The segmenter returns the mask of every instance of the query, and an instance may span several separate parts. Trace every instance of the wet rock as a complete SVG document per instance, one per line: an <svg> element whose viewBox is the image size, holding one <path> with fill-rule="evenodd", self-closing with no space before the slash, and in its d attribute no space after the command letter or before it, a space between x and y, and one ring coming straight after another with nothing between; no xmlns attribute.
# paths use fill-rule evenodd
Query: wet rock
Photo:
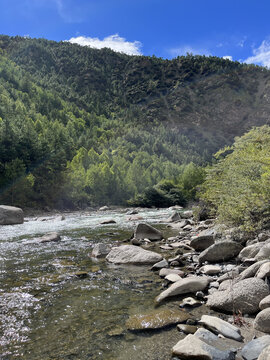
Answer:
<svg viewBox="0 0 270 360"><path fill-rule="evenodd" d="M133 245L124 245L117 247L113 247L110 252L106 257L106 260L113 263L118 264L153 264L157 262L162 260L162 256L160 254L147 250L141 248Z"/></svg>
<svg viewBox="0 0 270 360"><path fill-rule="evenodd" d="M77 277L82 279L88 277L88 273L85 271L79 271L74 274L76 277Z"/></svg>
<svg viewBox="0 0 270 360"><path fill-rule="evenodd" d="M202 251L209 247L209 246L213 245L215 240L216 232L214 229L209 229L201 231L199 234L198 234L192 237L191 239L190 246L194 248L197 251Z"/></svg>
<svg viewBox="0 0 270 360"><path fill-rule="evenodd" d="M266 308L258 313L254 321L254 328L258 330L266 333L270 333L270 308ZM270 336L269 337L270 339ZM269 344L270 346L270 343Z"/></svg>
<svg viewBox="0 0 270 360"><path fill-rule="evenodd" d="M242 341L242 337L239 329L235 326L221 319L214 316L203 315L199 323L204 325L215 333L217 334L221 334L226 337L238 341Z"/></svg>
<svg viewBox="0 0 270 360"><path fill-rule="evenodd" d="M256 274L256 278L257 277L261 279L265 279L263 278L268 277L270 276L270 261L267 262L261 265L259 269Z"/></svg>
<svg viewBox="0 0 270 360"><path fill-rule="evenodd" d="M244 314L251 314L256 313L259 309L259 304L261 300L269 294L269 289L267 284L263 280L256 278L242 280L233 285L230 289L223 291L218 291L213 294L208 296L207 305L211 308L226 312L240 311Z"/></svg>
<svg viewBox="0 0 270 360"><path fill-rule="evenodd" d="M181 217L179 213L175 211L175 212L165 221L170 223L173 222L177 222L181 220Z"/></svg>
<svg viewBox="0 0 270 360"><path fill-rule="evenodd" d="M241 260L248 258L254 258L257 254L261 248L262 246L262 244L260 243L255 243L255 244L247 246L241 250L238 256Z"/></svg>
<svg viewBox="0 0 270 360"><path fill-rule="evenodd" d="M24 214L22 209L17 207L2 205L0 205L0 225L9 225L22 224L24 221Z"/></svg>
<svg viewBox="0 0 270 360"><path fill-rule="evenodd" d="M261 301L259 305L260 310L263 310L267 308L270 308L270 295L267 296L263 299Z"/></svg>
<svg viewBox="0 0 270 360"><path fill-rule="evenodd" d="M113 219L106 219L100 222L101 225L111 224L115 224L117 222Z"/></svg>
<svg viewBox="0 0 270 360"><path fill-rule="evenodd" d="M53 242L57 242L61 240L61 239L60 235L56 232L51 232L53 233L49 233L41 237L36 239L36 241L42 243Z"/></svg>
<svg viewBox="0 0 270 360"><path fill-rule="evenodd" d="M108 335L112 337L115 337L120 336L124 334L124 330L123 328L119 326L115 326L114 328L108 331Z"/></svg>
<svg viewBox="0 0 270 360"><path fill-rule="evenodd" d="M217 265L206 265L202 267L198 270L201 272L207 275L213 275L217 274L221 272L221 267Z"/></svg>
<svg viewBox="0 0 270 360"><path fill-rule="evenodd" d="M181 324L179 324L178 323L177 328L180 332L184 332L186 334L193 334L197 331L198 327L193 325Z"/></svg>
<svg viewBox="0 0 270 360"><path fill-rule="evenodd" d="M240 244L232 241L219 241L221 242L217 242L209 247L205 250L199 255L199 262L201 263L205 261L214 262L223 261L231 259L238 255L238 254L243 248L244 247Z"/></svg>
<svg viewBox="0 0 270 360"><path fill-rule="evenodd" d="M107 206L103 206L99 208L99 211L105 211L109 210L109 207Z"/></svg>
<svg viewBox="0 0 270 360"><path fill-rule="evenodd" d="M269 360L270 358L270 346L266 346L268 347L265 347L258 358L258 360Z"/></svg>
<svg viewBox="0 0 270 360"><path fill-rule="evenodd" d="M151 270L157 270L168 267L169 265L167 261L168 260L163 259L162 260L156 263L152 266Z"/></svg>
<svg viewBox="0 0 270 360"><path fill-rule="evenodd" d="M111 249L111 246L107 244L102 243L98 243L94 245L91 256L97 258L101 258L107 256Z"/></svg>
<svg viewBox="0 0 270 360"><path fill-rule="evenodd" d="M198 306L202 304L201 302L191 297L186 297L188 298L184 298L179 306L181 307L188 306L193 307Z"/></svg>
<svg viewBox="0 0 270 360"><path fill-rule="evenodd" d="M176 283L172 284L169 288L164 291L156 298L156 302L158 303L165 299L166 298L177 295L191 293L203 290L208 286L209 280L207 277L199 277L193 276L195 277L189 277L176 282Z"/></svg>
<svg viewBox="0 0 270 360"><path fill-rule="evenodd" d="M259 356L263 349L270 345L270 337L269 335L265 335L265 336L260 337L249 342L244 346L241 352L241 356L242 356L244 360L256 360Z"/></svg>
<svg viewBox="0 0 270 360"><path fill-rule="evenodd" d="M161 309L163 310L156 310L146 314L142 314L130 316L126 323L126 327L130 330L134 331L158 329L163 328L168 326L186 321L191 316L183 310Z"/></svg>
<svg viewBox="0 0 270 360"><path fill-rule="evenodd" d="M139 239L144 239L146 238L150 240L161 240L163 237L162 233L160 231L149 225L144 223L139 223L141 224L138 224L135 230L134 237L134 238Z"/></svg>
<svg viewBox="0 0 270 360"><path fill-rule="evenodd" d="M159 275L160 277L164 277L170 274L176 274L180 276L181 277L185 276L184 275L184 272L180 270L176 269L172 269L164 268L160 270Z"/></svg>
<svg viewBox="0 0 270 360"><path fill-rule="evenodd" d="M173 354L178 356L180 359L207 360L233 360L235 357L233 353L229 351L222 351L217 349L212 346L207 344L196 336L189 334L184 339L179 341L173 348Z"/></svg>
<svg viewBox="0 0 270 360"><path fill-rule="evenodd" d="M132 209L134 210L130 210L125 213L128 215L137 215L138 214L138 210Z"/></svg>
<svg viewBox="0 0 270 360"><path fill-rule="evenodd" d="M177 281L181 280L181 277L179 275L175 274L168 274L170 275L165 276L165 280L166 280L173 283L177 282Z"/></svg>
<svg viewBox="0 0 270 360"><path fill-rule="evenodd" d="M135 215L133 215L129 217L128 220L131 221L136 221L143 220L143 217L141 216Z"/></svg>

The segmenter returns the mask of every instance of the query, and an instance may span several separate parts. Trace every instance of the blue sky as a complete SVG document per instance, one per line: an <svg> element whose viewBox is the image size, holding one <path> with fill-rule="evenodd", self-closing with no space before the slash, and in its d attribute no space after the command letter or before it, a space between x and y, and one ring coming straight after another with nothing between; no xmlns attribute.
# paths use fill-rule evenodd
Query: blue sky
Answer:
<svg viewBox="0 0 270 360"><path fill-rule="evenodd" d="M52 40L66 40L99 48L106 46L130 54L154 55L158 57L170 58L190 52L194 54L212 55L222 57L227 56L235 60L251 62L270 67L270 0L140 0L0 0L0 12L1 16L0 33L4 34L46 38Z"/></svg>

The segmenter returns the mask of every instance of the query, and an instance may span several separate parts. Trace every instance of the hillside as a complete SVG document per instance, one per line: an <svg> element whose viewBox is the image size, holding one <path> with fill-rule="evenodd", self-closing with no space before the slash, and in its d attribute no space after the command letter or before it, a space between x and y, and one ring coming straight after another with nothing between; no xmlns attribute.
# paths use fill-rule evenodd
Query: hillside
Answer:
<svg viewBox="0 0 270 360"><path fill-rule="evenodd" d="M114 52L109 49L96 50L65 42L59 43L43 39L13 38L2 35L0 39L0 114L1 121L0 136L0 173L1 201L17 204L36 204L65 206L101 203L105 202L120 203L165 179L177 178L184 170L182 165L191 162L202 164L211 159L211 154L226 144L230 144L236 135L241 135L253 126L269 124L270 104L270 72L263 68L251 65L246 65L214 57L194 56L190 55L170 60L141 56L130 56Z"/></svg>

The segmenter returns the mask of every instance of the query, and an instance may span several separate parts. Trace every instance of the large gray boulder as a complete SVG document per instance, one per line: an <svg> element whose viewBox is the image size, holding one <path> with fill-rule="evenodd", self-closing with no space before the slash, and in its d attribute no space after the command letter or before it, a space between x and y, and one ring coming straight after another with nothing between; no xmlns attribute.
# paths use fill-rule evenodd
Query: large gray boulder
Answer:
<svg viewBox="0 0 270 360"><path fill-rule="evenodd" d="M258 358L258 360L269 360L270 358L270 345L266 347L265 347Z"/></svg>
<svg viewBox="0 0 270 360"><path fill-rule="evenodd" d="M269 335L265 335L265 336L260 337L252 340L245 345L242 350L241 354L244 360L254 360L258 359L259 355L260 355L264 348L268 347L270 344L270 337ZM269 360L269 359L270 358L266 359Z"/></svg>
<svg viewBox="0 0 270 360"><path fill-rule="evenodd" d="M165 299L165 298L174 296L182 294L193 293L195 292L204 290L208 285L210 281L210 279L206 277L191 276L193 277L189 277L180 280L171 285L169 288L164 291L156 298L156 302L158 303Z"/></svg>
<svg viewBox="0 0 270 360"><path fill-rule="evenodd" d="M144 223L139 223L136 228L134 234L134 238L140 240L140 239L144 239L146 238L150 240L161 240L163 237L162 233L160 231L149 225Z"/></svg>
<svg viewBox="0 0 270 360"><path fill-rule="evenodd" d="M267 308L270 308L270 295L267 296L263 299L261 301L259 305L260 310L263 310Z"/></svg>
<svg viewBox="0 0 270 360"><path fill-rule="evenodd" d="M61 240L61 239L60 235L56 232L53 232L46 234L41 237L37 238L36 237L36 241L42 243L57 242Z"/></svg>
<svg viewBox="0 0 270 360"><path fill-rule="evenodd" d="M1 205L0 206L0 225L7 225L22 224L24 221L24 217L23 210L20 208L11 206Z"/></svg>
<svg viewBox="0 0 270 360"><path fill-rule="evenodd" d="M254 322L254 328L258 330L266 333L270 333L270 308L266 308L257 314L257 315ZM270 339L270 336L269 337ZM270 346L270 343L269 344Z"/></svg>
<svg viewBox="0 0 270 360"><path fill-rule="evenodd" d="M270 243L265 243L267 244L264 244L260 250L255 257L255 258L257 261L264 260L269 260L270 258Z"/></svg>
<svg viewBox="0 0 270 360"><path fill-rule="evenodd" d="M232 287L227 290L222 291L218 291L208 296L207 305L211 308L221 311L226 312L236 312L240 311L244 314L251 314L256 313L259 309L259 304L261 300L269 294L269 289L267 284L262 280L258 278L251 278L242 280L232 285Z"/></svg>
<svg viewBox="0 0 270 360"><path fill-rule="evenodd" d="M213 245L215 240L216 232L214 229L208 229L204 230L199 233L191 238L190 246L196 250L197 251L202 251L209 247L209 246Z"/></svg>
<svg viewBox="0 0 270 360"><path fill-rule="evenodd" d="M259 269L256 274L256 277L263 279L270 276L270 261L267 262L261 265Z"/></svg>
<svg viewBox="0 0 270 360"><path fill-rule="evenodd" d="M112 263L119 264L154 264L157 262L162 260L162 256L160 254L140 248L141 247L130 245L123 245L118 247L113 247L109 253L106 257L106 260Z"/></svg>
<svg viewBox="0 0 270 360"><path fill-rule="evenodd" d="M102 243L98 243L94 245L91 256L97 258L101 258L107 256L111 249L111 246L107 244Z"/></svg>
<svg viewBox="0 0 270 360"><path fill-rule="evenodd" d="M246 269L239 275L239 280L245 280L243 279L254 277L258 270L261 266L263 264L268 260L261 260L263 261L259 261L251 265Z"/></svg>
<svg viewBox="0 0 270 360"><path fill-rule="evenodd" d="M209 329L213 331L214 333L221 334L226 337L229 338L233 339L237 341L242 341L242 338L240 330L235 326L221 319L214 316L203 315L199 323L204 325Z"/></svg>
<svg viewBox="0 0 270 360"><path fill-rule="evenodd" d="M233 241L219 241L209 247L202 252L199 256L199 262L201 263L206 261L213 262L223 261L231 259L238 255L241 250L244 249L242 245Z"/></svg>
<svg viewBox="0 0 270 360"><path fill-rule="evenodd" d="M247 246L243 249L241 251L238 256L241 260L254 258L262 247L262 244L260 243L257 243Z"/></svg>

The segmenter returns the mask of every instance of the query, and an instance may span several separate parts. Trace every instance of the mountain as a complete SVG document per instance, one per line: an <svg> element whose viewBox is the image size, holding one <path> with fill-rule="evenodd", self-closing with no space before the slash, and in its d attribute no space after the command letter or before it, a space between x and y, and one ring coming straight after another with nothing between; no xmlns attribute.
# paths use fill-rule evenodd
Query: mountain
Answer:
<svg viewBox="0 0 270 360"><path fill-rule="evenodd" d="M0 125L0 200L20 204L78 205L108 202L120 203L165 179L176 179L184 170L184 164L192 162L199 165L211 160L211 155L221 147L231 144L235 136L239 136L254 126L269 124L270 104L270 71L264 68L213 57L186 55L171 60L142 56L130 56L107 49L99 50L68 43L1 35L0 40ZM19 190L24 187L23 197Z"/></svg>

